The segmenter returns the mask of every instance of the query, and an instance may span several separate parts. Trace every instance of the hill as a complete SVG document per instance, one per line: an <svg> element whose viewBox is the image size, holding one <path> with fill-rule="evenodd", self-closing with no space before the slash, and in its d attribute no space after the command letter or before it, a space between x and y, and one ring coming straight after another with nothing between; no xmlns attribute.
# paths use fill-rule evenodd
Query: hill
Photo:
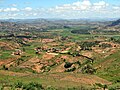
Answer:
<svg viewBox="0 0 120 90"><path fill-rule="evenodd" d="M119 19L115 21L114 21L109 25L107 26L111 27L115 26L120 25L120 19Z"/></svg>

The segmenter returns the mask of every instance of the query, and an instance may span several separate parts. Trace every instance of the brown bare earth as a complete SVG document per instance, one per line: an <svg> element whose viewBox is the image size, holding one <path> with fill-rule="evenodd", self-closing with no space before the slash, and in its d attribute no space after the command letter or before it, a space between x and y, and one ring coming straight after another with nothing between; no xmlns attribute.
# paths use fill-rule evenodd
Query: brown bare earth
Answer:
<svg viewBox="0 0 120 90"><path fill-rule="evenodd" d="M4 61L0 61L0 66L4 64Z"/></svg>
<svg viewBox="0 0 120 90"><path fill-rule="evenodd" d="M14 58L10 58L6 60L4 60L0 59L0 66L3 65L8 65L12 63L14 61L18 59L18 57L12 57Z"/></svg>
<svg viewBox="0 0 120 90"><path fill-rule="evenodd" d="M108 85L112 84L112 83L104 79L98 77L94 75L90 75L78 74L68 73L70 74L61 74L63 73L59 74L50 74L46 75L40 74L35 75L30 73L23 73L8 71L0 70L0 74L3 75L15 76L19 77L23 77L23 76L27 77L28 75L28 79L32 74L31 80L33 78L39 78L46 79L46 78L50 79L48 78L53 79L56 81L68 82L68 84L71 82L76 83L78 85L82 84L93 85L96 83L107 84ZM54 82L57 83L59 82Z"/></svg>
<svg viewBox="0 0 120 90"><path fill-rule="evenodd" d="M43 44L44 43L53 42L55 40L53 39L42 39Z"/></svg>
<svg viewBox="0 0 120 90"><path fill-rule="evenodd" d="M93 53L88 51L83 51L82 54L84 56L88 56L86 57L92 58L93 57Z"/></svg>
<svg viewBox="0 0 120 90"><path fill-rule="evenodd" d="M50 72L54 73L55 72L64 72L65 71L64 64L64 63L60 65L50 71Z"/></svg>
<svg viewBox="0 0 120 90"><path fill-rule="evenodd" d="M0 40L0 47L2 47L6 50L11 50L16 48L19 47L19 44L15 43L14 44L6 42L1 42Z"/></svg>
<svg viewBox="0 0 120 90"><path fill-rule="evenodd" d="M25 62L20 65L20 67L25 68L31 68L34 64L39 62L40 60L36 57L34 57Z"/></svg>
<svg viewBox="0 0 120 90"><path fill-rule="evenodd" d="M90 76L92 75L85 76L87 75L83 76L81 74L81 77L78 77L70 75L68 76L67 76L63 78L59 79L62 80L64 80L76 82L84 84L87 84L85 83L92 85L96 83L108 84L112 84L106 80L100 78L96 76Z"/></svg>
<svg viewBox="0 0 120 90"><path fill-rule="evenodd" d="M30 74L24 73L14 72L10 71L0 70L0 74L4 75L15 76L25 76Z"/></svg>

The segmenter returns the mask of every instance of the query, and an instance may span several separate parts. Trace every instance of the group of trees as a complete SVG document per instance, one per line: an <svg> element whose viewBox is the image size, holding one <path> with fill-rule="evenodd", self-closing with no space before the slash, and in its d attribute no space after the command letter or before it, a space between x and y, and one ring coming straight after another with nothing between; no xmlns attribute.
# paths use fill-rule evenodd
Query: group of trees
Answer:
<svg viewBox="0 0 120 90"><path fill-rule="evenodd" d="M91 32L91 30L96 30L97 28L96 27L92 28L90 26L84 27L85 26L78 28L77 28L71 31L71 33L78 34L90 34Z"/></svg>
<svg viewBox="0 0 120 90"><path fill-rule="evenodd" d="M111 37L110 40L111 41L118 43L120 43L120 37L117 38Z"/></svg>
<svg viewBox="0 0 120 90"><path fill-rule="evenodd" d="M71 33L78 34L90 34L88 30L72 30Z"/></svg>
<svg viewBox="0 0 120 90"><path fill-rule="evenodd" d="M94 32L95 34L99 34L110 35L119 34L120 32L118 31L106 30L95 30Z"/></svg>
<svg viewBox="0 0 120 90"><path fill-rule="evenodd" d="M99 44L101 42L97 41L92 41L94 42L84 42L80 43L81 50L92 50L92 46L93 48L94 46Z"/></svg>
<svg viewBox="0 0 120 90"><path fill-rule="evenodd" d="M65 68L66 68L65 72L72 72L79 68L81 66L81 62L79 61L77 61L72 63L70 62L65 62L64 67ZM78 65L78 67L75 66ZM74 65L73 66L73 64L74 64Z"/></svg>
<svg viewBox="0 0 120 90"><path fill-rule="evenodd" d="M104 43L100 45L99 46L99 47L106 48L108 47L109 48L113 46L110 44Z"/></svg>
<svg viewBox="0 0 120 90"><path fill-rule="evenodd" d="M93 74L96 72L96 68L95 70L92 65L88 64L84 66L83 66L81 70L83 72L81 73Z"/></svg>
<svg viewBox="0 0 120 90"><path fill-rule="evenodd" d="M10 90L44 90L44 89L42 85L43 84L40 84L36 82L31 82L27 84L26 84L22 82L19 81L13 84L8 86L4 85L2 86L1 90L6 90L4 89L8 87L9 89Z"/></svg>
<svg viewBox="0 0 120 90"><path fill-rule="evenodd" d="M95 83L93 87L84 86L82 85L78 87L69 87L63 88L59 87L61 88L57 87L54 87L50 85L48 86L44 86L43 88L43 85L39 83L36 82L24 83L20 81L15 82L17 83L6 85L2 85L0 88L0 90L98 90L96 89L103 90L107 90L105 89L112 90L119 90L119 88L115 87L109 87L108 85L99 83Z"/></svg>

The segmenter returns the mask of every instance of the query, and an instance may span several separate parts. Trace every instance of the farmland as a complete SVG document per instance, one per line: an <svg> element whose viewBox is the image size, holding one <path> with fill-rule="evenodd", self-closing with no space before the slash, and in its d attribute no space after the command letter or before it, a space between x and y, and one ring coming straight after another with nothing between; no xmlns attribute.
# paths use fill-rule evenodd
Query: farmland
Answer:
<svg viewBox="0 0 120 90"><path fill-rule="evenodd" d="M7 22L1 23L0 36L0 88L4 90L8 89L15 90L20 89L31 90L35 90L39 85L40 90L78 90L100 89L104 89L115 90L120 89L120 33L119 28L111 27L106 28L102 22L98 24L98 22L94 23L92 22L85 24L74 21L65 26L63 23L53 24L58 21L53 22L43 22L48 24L44 25L37 23L23 24L25 25L15 22ZM34 89L26 89L32 87ZM115 28L117 30L111 30ZM108 21L106 25L107 27Z"/></svg>

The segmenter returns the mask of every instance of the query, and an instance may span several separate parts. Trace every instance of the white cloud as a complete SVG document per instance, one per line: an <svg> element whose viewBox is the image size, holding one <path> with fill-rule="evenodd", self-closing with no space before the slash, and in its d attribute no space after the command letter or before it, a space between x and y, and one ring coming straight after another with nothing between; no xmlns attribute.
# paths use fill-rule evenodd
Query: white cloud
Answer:
<svg viewBox="0 0 120 90"><path fill-rule="evenodd" d="M89 17L87 18L98 17L112 17L116 14L117 17L120 16L120 6L113 6L110 4L104 1L95 2L95 3L90 2L90 0L82 0L84 1L80 1L74 2L70 4L64 4L62 5L49 8L35 8L35 9L31 7L27 7L23 8L20 9L15 7L15 6L14 4L12 8L0 8L0 12L3 12L3 14L8 12L12 12L12 16L9 15L8 17L13 17L20 18L18 17L29 18L38 17L38 18L42 17L53 18L85 18ZM14 15L13 13L14 11ZM19 14L16 14L17 13Z"/></svg>
<svg viewBox="0 0 120 90"><path fill-rule="evenodd" d="M120 10L120 6L114 6L113 9L118 10Z"/></svg>
<svg viewBox="0 0 120 90"><path fill-rule="evenodd" d="M37 16L37 13L33 13L34 16Z"/></svg>
<svg viewBox="0 0 120 90"><path fill-rule="evenodd" d="M5 12L8 12L12 10L9 8L7 8L2 10Z"/></svg>
<svg viewBox="0 0 120 90"><path fill-rule="evenodd" d="M95 2L97 3L92 3L88 0L84 0L81 2L82 1L75 2L71 4L66 4L59 6L57 6L53 8L48 9L48 13L52 13L52 15L56 16L60 15L58 16L74 17L76 18L77 16L77 18L84 17L98 17L100 14L100 16L106 14L106 12L109 12L107 11L112 12L108 10L109 6L109 4L103 1Z"/></svg>
<svg viewBox="0 0 120 90"><path fill-rule="evenodd" d="M16 4L11 4L11 6L16 7L18 5Z"/></svg>
<svg viewBox="0 0 120 90"><path fill-rule="evenodd" d="M79 2L75 2L71 4L65 4L61 6L57 6L54 8L52 8L58 12L61 11L72 10L86 10L90 9L92 4L91 3L89 0L84 0L83 2L77 1ZM58 10L59 10L60 11L58 11Z"/></svg>
<svg viewBox="0 0 120 90"><path fill-rule="evenodd" d="M23 9L26 11L32 11L32 8L31 7L27 7Z"/></svg>
<svg viewBox="0 0 120 90"><path fill-rule="evenodd" d="M19 9L15 8L11 8L11 11L19 11Z"/></svg>
<svg viewBox="0 0 120 90"><path fill-rule="evenodd" d="M0 9L0 11L1 13L3 9Z"/></svg>
<svg viewBox="0 0 120 90"><path fill-rule="evenodd" d="M101 10L109 6L109 4L103 1L100 1L96 3L92 3L88 0L83 0L82 2L78 1L79 2L75 2L71 4L66 4L59 6L53 7L55 8L51 8L48 10L55 12L60 12L58 13L63 12L65 12L68 11L66 12L71 11L87 11L96 10L100 10L101 8Z"/></svg>
<svg viewBox="0 0 120 90"><path fill-rule="evenodd" d="M109 4L104 1L100 1L97 3L93 3L93 9L95 10L99 9L103 9L109 6Z"/></svg>
<svg viewBox="0 0 120 90"><path fill-rule="evenodd" d="M74 10L76 9L79 10L86 10L90 8L91 6L91 2L88 0L84 0L83 2L79 2L79 1L74 3L71 5Z"/></svg>
<svg viewBox="0 0 120 90"><path fill-rule="evenodd" d="M1 11L8 12L15 12L20 10L17 8L6 8Z"/></svg>
<svg viewBox="0 0 120 90"><path fill-rule="evenodd" d="M98 6L103 6L104 7L110 5L104 1L99 1L98 3L94 3L93 5Z"/></svg>

